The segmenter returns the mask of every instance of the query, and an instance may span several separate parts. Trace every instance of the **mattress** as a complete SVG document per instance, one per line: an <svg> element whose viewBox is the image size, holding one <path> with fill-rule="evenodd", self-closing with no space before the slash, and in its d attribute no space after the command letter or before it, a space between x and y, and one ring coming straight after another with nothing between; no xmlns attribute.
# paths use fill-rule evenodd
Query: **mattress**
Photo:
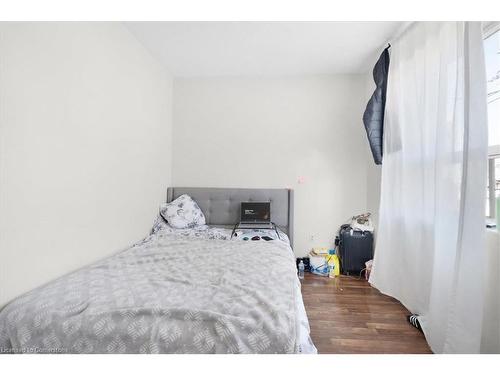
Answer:
<svg viewBox="0 0 500 375"><path fill-rule="evenodd" d="M230 229L205 227L194 230L177 230L167 227L158 228L141 242L113 256L58 279L17 298L0 311L0 352L7 353L287 353L316 353L309 335L309 326L300 291L300 283L296 275L294 255L283 233L275 237L269 232L268 240L243 240L248 237L244 232L232 237Z"/></svg>

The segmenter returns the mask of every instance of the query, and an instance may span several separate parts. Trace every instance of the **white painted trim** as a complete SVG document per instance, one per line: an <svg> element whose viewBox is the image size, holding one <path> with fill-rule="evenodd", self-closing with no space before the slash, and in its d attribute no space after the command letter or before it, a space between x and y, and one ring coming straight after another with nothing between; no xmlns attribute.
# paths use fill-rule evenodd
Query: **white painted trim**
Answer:
<svg viewBox="0 0 500 375"><path fill-rule="evenodd" d="M493 145L488 147L488 155L490 158L495 157L496 157L500 156L500 145Z"/></svg>
<svg viewBox="0 0 500 375"><path fill-rule="evenodd" d="M496 218L496 204L495 189L496 185L495 170L495 159L491 157L488 161L488 196L489 214L487 217L494 219Z"/></svg>
<svg viewBox="0 0 500 375"><path fill-rule="evenodd" d="M500 21L485 21L487 22L483 22L483 38L486 39L490 36L494 34L495 32L500 31Z"/></svg>

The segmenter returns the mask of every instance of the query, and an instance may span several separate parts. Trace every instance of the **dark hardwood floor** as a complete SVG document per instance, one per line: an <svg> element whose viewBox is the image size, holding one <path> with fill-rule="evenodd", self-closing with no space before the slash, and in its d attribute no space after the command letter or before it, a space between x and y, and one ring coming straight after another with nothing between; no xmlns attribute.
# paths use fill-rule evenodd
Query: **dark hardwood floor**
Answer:
<svg viewBox="0 0 500 375"><path fill-rule="evenodd" d="M370 286L367 281L355 277L341 276L334 279L313 275L307 272L302 283L302 294L311 328L311 337L319 353L431 353L423 334L413 327L406 320L406 316L410 313L396 300L382 294Z"/></svg>

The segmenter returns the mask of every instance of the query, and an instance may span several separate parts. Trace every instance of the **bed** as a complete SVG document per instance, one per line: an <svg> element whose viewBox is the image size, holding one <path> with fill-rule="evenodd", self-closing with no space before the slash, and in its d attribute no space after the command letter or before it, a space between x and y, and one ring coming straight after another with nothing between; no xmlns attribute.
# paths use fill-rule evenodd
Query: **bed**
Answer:
<svg viewBox="0 0 500 375"><path fill-rule="evenodd" d="M293 245L293 191L286 189L249 189L179 188L168 188L167 203L184 194L191 196L199 205L206 217L206 225L187 229L176 229L157 219L150 234L129 248L103 260L62 277L17 298L0 311L0 352L5 353L317 353L309 335L309 326L296 273ZM232 227L238 220L240 201L270 201L272 219L279 228L279 235L268 241L245 241L245 232L231 238Z"/></svg>

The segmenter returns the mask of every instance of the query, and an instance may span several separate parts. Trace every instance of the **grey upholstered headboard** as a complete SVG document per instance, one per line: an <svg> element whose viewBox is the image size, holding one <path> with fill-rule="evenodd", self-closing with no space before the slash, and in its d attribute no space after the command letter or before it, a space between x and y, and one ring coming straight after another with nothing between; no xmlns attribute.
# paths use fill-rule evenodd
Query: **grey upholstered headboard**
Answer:
<svg viewBox="0 0 500 375"><path fill-rule="evenodd" d="M289 189L257 189L235 188L214 188L192 187L169 187L167 193L167 202L170 202L183 194L188 194L197 202L204 214L208 225L231 226L239 222L240 214L240 203L247 201L271 201L271 220L279 226L289 236L291 244L293 248L293 190Z"/></svg>

